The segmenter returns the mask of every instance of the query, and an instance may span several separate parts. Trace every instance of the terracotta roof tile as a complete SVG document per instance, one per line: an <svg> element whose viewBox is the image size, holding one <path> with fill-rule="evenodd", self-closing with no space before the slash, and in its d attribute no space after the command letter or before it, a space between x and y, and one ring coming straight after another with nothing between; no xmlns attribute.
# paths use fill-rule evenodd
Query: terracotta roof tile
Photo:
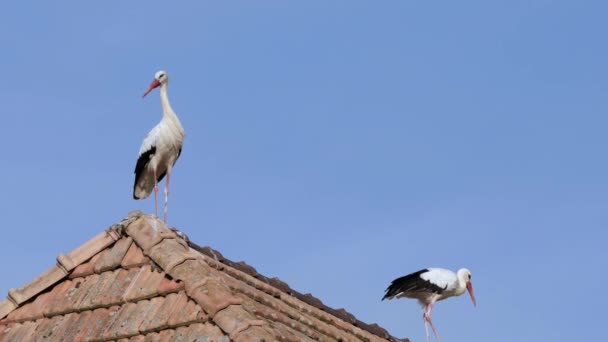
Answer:
<svg viewBox="0 0 608 342"><path fill-rule="evenodd" d="M132 238L128 237L126 238L122 238L119 240L98 260L94 268L95 273L99 273L110 270L113 270L119 267L125 255L132 243Z"/></svg>
<svg viewBox="0 0 608 342"><path fill-rule="evenodd" d="M33 336L48 341L88 340L93 341L186 341L201 340L218 342L289 341L397 341L381 327L365 324L343 309L335 309L325 306L320 300L309 294L301 294L279 279L266 277L244 262L233 262L211 248L188 243L165 226L163 222L153 217L136 212L124 220L114 225L73 251L59 256L58 264L31 282L16 290L11 290L8 298L0 303L0 340L19 341Z"/></svg>
<svg viewBox="0 0 608 342"><path fill-rule="evenodd" d="M75 318L67 322L67 326L63 333L63 336L59 337L64 341L76 341L76 336L82 335L82 331L88 329L88 327L86 324L90 317L93 313L93 311L85 311L80 313L75 313Z"/></svg>
<svg viewBox="0 0 608 342"><path fill-rule="evenodd" d="M176 281L168 277L164 277L161 282L158 286L157 290L159 294L163 296L170 293L178 292L185 289L185 287L184 283L180 281Z"/></svg>
<svg viewBox="0 0 608 342"><path fill-rule="evenodd" d="M62 268L56 265L29 283L17 289L13 289L9 290L9 295L16 304L22 304L48 287L60 280L67 275L67 272Z"/></svg>
<svg viewBox="0 0 608 342"><path fill-rule="evenodd" d="M8 342L13 341L17 342L21 341L25 341L32 336L38 325L36 322L29 321L27 322L19 323L15 323L11 324L6 327L0 327L0 332L5 332L3 337L1 333L0 334L0 340Z"/></svg>
<svg viewBox="0 0 608 342"><path fill-rule="evenodd" d="M104 272L99 275L95 283L92 283L83 299L80 302L77 308L79 311L86 310L92 310L98 308L104 307L108 307L108 303L99 302L106 290L112 285L112 282L116 279L117 272ZM93 275L89 277L94 277L97 275Z"/></svg>
<svg viewBox="0 0 608 342"><path fill-rule="evenodd" d="M133 279L130 285L125 292L123 298L126 302L131 302L154 297L158 295L158 289L164 277L163 273L153 271L150 265L146 265L141 267Z"/></svg>
<svg viewBox="0 0 608 342"><path fill-rule="evenodd" d="M105 307L122 303L124 294L131 284L134 278L138 274L138 269L134 268L129 270L121 269L115 270L113 280L109 284L109 286L105 287L97 297L95 303L102 307Z"/></svg>
<svg viewBox="0 0 608 342"><path fill-rule="evenodd" d="M174 336L176 341L193 341L202 336L208 337L210 341L221 342L228 342L230 341L229 337L225 336L223 332L216 326L212 324L208 323L198 323L176 329Z"/></svg>
<svg viewBox="0 0 608 342"><path fill-rule="evenodd" d="M144 255L142 250L135 244L131 244L125 256L121 262L121 267L127 269L133 267L137 267L142 266L149 263L150 259Z"/></svg>
<svg viewBox="0 0 608 342"><path fill-rule="evenodd" d="M125 338L136 335L139 333L138 327L141 323L132 317L134 312L137 310L137 303L128 303L123 305L122 305L116 314L116 319L110 324L106 328L102 334L102 338L110 340L114 339Z"/></svg>

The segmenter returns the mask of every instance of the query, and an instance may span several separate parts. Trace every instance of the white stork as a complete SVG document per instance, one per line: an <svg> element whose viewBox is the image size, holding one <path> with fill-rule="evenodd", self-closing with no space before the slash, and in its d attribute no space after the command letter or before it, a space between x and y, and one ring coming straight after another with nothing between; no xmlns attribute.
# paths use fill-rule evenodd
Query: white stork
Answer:
<svg viewBox="0 0 608 342"><path fill-rule="evenodd" d="M158 218L158 184L166 174L165 193L164 218L165 224L167 221L167 213L170 179L172 168L179 157L181 153L184 136L184 130L177 116L170 105L167 93L168 81L169 83L168 74L164 71L158 71L155 75L154 79L142 97L144 97L154 89L160 86L160 96L163 112L163 116L160 122L146 135L140 149L138 159L135 168L135 179L133 193L134 199L144 199L148 197L153 189L155 196L155 213Z"/></svg>
<svg viewBox="0 0 608 342"><path fill-rule="evenodd" d="M423 318L428 342L430 342L430 336L427 323L429 323L438 341L441 341L431 319L431 311L435 302L454 296L460 296L467 289L474 305L476 306L476 302L471 281L471 272L465 268L460 269L457 273L441 268L427 268L393 280L385 292L386 292L382 300L405 297L410 298L417 299L424 308Z"/></svg>

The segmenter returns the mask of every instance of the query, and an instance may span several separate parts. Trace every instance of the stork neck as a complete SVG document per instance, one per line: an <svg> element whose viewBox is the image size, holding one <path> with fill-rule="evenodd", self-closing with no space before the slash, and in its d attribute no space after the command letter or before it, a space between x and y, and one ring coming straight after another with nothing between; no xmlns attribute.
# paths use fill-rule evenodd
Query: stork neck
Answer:
<svg viewBox="0 0 608 342"><path fill-rule="evenodd" d="M174 112L171 107L168 97L167 90L168 85L169 84L165 83L161 85L160 90L160 94L161 104L163 111L163 115L165 116L174 117L176 116Z"/></svg>

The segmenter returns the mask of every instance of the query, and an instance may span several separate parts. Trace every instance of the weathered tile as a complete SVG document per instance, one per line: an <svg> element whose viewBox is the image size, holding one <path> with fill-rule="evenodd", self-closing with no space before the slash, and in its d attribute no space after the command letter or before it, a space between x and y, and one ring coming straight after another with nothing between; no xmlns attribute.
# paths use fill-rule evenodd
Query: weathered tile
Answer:
<svg viewBox="0 0 608 342"><path fill-rule="evenodd" d="M9 328L5 328L4 330L6 334L2 337L2 341L9 342L16 342L25 341L33 335L39 323L38 322L43 320L39 320L35 322L30 321L21 323L16 323L13 325L9 325Z"/></svg>
<svg viewBox="0 0 608 342"><path fill-rule="evenodd" d="M75 340L100 340L102 337L106 327L112 323L119 309L118 307L112 307L110 308L102 308L93 310L92 314L85 323L87 328L79 333L75 338Z"/></svg>
<svg viewBox="0 0 608 342"><path fill-rule="evenodd" d="M231 305L237 305L242 303L242 299L234 295L227 286L221 284L215 280L209 280L203 285L189 291L187 291L188 295L198 303L210 317L214 317L215 314ZM186 286L188 288L187 283Z"/></svg>
<svg viewBox="0 0 608 342"><path fill-rule="evenodd" d="M139 334L138 326L142 323L138 320L136 312L138 308L136 303L128 303L123 305L122 305L117 313L116 319L108 326L102 334L102 337L107 340L119 339L120 338L125 338Z"/></svg>
<svg viewBox="0 0 608 342"><path fill-rule="evenodd" d="M159 295L166 295L170 293L173 293L178 292L184 290L185 286L183 282L174 280L169 278L168 276L165 276L159 285L157 289Z"/></svg>
<svg viewBox="0 0 608 342"><path fill-rule="evenodd" d="M63 269L56 265L25 285L17 289L9 289L9 295L17 304L21 304L25 302L42 291L54 284L66 276L67 274Z"/></svg>
<svg viewBox="0 0 608 342"><path fill-rule="evenodd" d="M188 259L194 260L198 258L198 254L190 253L188 248L185 247L175 239L165 239L149 249L148 256L150 257L166 271L171 272L172 268Z"/></svg>
<svg viewBox="0 0 608 342"><path fill-rule="evenodd" d="M154 297L156 298L151 298L148 305L148 309L145 316L143 317L142 322L139 327L139 331L143 333L151 332L151 331L155 330L159 327L155 319L156 315L163 309L163 305L166 301L165 297Z"/></svg>
<svg viewBox="0 0 608 342"><path fill-rule="evenodd" d="M121 267L125 268L138 267L142 266L149 263L149 258L143 254L141 248L134 243L132 243L129 248L129 249L121 262Z"/></svg>
<svg viewBox="0 0 608 342"><path fill-rule="evenodd" d="M130 302L154 297L158 295L158 287L164 278L164 274L153 271L150 265L144 265L134 278L131 284L127 289L123 297L123 300Z"/></svg>
<svg viewBox="0 0 608 342"><path fill-rule="evenodd" d="M161 220L148 216L143 216L129 225L126 230L128 235L132 237L137 244L144 252L145 255L149 249L161 241L166 238L175 238L175 234L170 230L166 226Z"/></svg>
<svg viewBox="0 0 608 342"><path fill-rule="evenodd" d="M99 273L115 269L120 266L120 264L132 243L132 238L128 237L123 237L114 244L97 262L94 269L96 273Z"/></svg>
<svg viewBox="0 0 608 342"><path fill-rule="evenodd" d="M134 279L137 274L138 270L134 268L129 270L119 269L115 270L116 275L112 280L97 296L93 302L95 306L107 307L108 306L124 303L123 296L126 291L131 285Z"/></svg>
<svg viewBox="0 0 608 342"><path fill-rule="evenodd" d="M18 322L28 320L35 320L43 317L43 309L46 304L50 294L50 292L44 292L36 297L34 301L26 304L13 311L7 316L6 321L16 321Z"/></svg>
<svg viewBox="0 0 608 342"><path fill-rule="evenodd" d="M116 239L106 231L104 231L69 253L60 255L57 258L60 263L69 271L70 271L78 265L83 263L98 253L114 243Z"/></svg>
<svg viewBox="0 0 608 342"><path fill-rule="evenodd" d="M85 311L78 313L74 313L75 317L73 318L75 323L68 324L63 334L62 339L64 341L77 341L76 336L82 335L83 330L89 329L86 323L92 315L93 311Z"/></svg>
<svg viewBox="0 0 608 342"><path fill-rule="evenodd" d="M108 307L107 303L100 303L99 299L106 290L106 289L110 287L116 277L118 272L114 271L115 272L105 272L100 274L99 277L93 286L90 287L85 297L79 302L78 310L92 310L101 307Z"/></svg>

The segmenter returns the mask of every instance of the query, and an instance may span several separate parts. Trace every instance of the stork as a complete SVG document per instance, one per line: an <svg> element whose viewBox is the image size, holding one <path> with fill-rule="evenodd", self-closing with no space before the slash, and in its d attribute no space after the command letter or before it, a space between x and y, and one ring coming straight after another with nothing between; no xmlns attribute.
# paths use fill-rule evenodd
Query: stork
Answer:
<svg viewBox="0 0 608 342"><path fill-rule="evenodd" d="M471 272L465 268L458 270L457 274L450 270L441 268L427 268L393 280L385 291L386 292L382 300L405 297L410 298L417 299L424 308L423 319L425 326L427 341L430 342L430 336L428 328L429 323L438 341L440 342L440 338L431 320L431 310L436 302L454 296L459 296L463 294L465 289L469 292L472 302L476 307L476 302L471 281Z"/></svg>
<svg viewBox="0 0 608 342"><path fill-rule="evenodd" d="M135 168L135 179L133 191L133 199L146 199L154 189L155 197L155 213L158 218L158 184L166 175L166 179L164 192L165 196L164 209L164 221L167 222L167 211L171 173L174 165L181 153L184 136L184 130L177 116L170 105L167 93L169 78L165 71L159 71L155 73L154 79L141 98L143 98L155 88L160 87L160 97L163 113L162 119L145 137L139 151L139 155Z"/></svg>

